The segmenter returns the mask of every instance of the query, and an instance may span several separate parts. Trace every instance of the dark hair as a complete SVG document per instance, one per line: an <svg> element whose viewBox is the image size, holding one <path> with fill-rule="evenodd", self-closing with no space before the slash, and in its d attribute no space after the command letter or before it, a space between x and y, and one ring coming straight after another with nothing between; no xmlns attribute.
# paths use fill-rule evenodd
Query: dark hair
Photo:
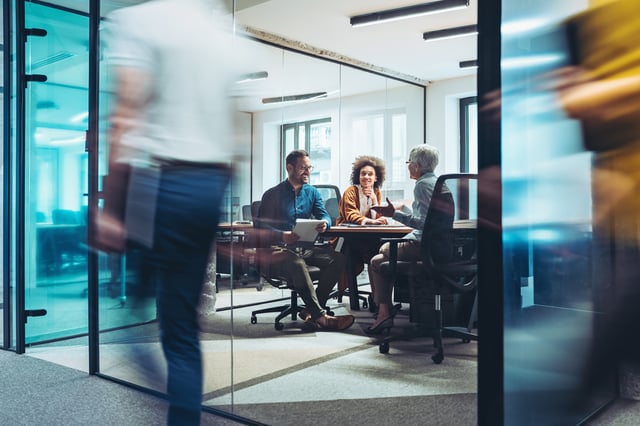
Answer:
<svg viewBox="0 0 640 426"><path fill-rule="evenodd" d="M377 180L374 184L374 188L380 188L385 179L386 169L383 160L374 156L368 156L364 155L356 157L356 158L353 164L351 176L351 183L355 185L359 184L359 177L361 169L366 166L370 166L374 168L376 174Z"/></svg>
<svg viewBox="0 0 640 426"><path fill-rule="evenodd" d="M309 155L307 151L300 149L299 150L295 150L289 153L286 158L286 164L290 164L295 167L299 158L305 157L309 157Z"/></svg>

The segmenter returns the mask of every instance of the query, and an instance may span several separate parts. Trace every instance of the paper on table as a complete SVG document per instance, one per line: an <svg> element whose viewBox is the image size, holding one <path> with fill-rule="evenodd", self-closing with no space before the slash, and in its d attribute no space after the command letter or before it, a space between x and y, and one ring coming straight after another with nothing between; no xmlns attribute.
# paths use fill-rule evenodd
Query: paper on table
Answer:
<svg viewBox="0 0 640 426"><path fill-rule="evenodd" d="M299 235L300 239L297 241L304 242L313 242L317 239L318 232L315 228L320 224L325 222L323 220L311 219L296 219L296 224L293 230L295 234Z"/></svg>

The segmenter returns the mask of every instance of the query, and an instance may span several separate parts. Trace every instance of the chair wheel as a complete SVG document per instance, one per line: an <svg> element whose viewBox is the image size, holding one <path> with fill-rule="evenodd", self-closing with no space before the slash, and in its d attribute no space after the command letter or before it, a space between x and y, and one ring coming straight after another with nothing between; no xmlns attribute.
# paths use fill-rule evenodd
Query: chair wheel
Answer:
<svg viewBox="0 0 640 426"><path fill-rule="evenodd" d="M443 361L444 357L443 354L439 353L435 353L431 358L432 360L435 364L439 364Z"/></svg>
<svg viewBox="0 0 640 426"><path fill-rule="evenodd" d="M256 316L252 316L250 321L252 325L253 324L256 324L257 322L257 318Z"/></svg>
<svg viewBox="0 0 640 426"><path fill-rule="evenodd" d="M284 329L284 325L282 323L278 322L277 321L274 325L275 330L280 331Z"/></svg>
<svg viewBox="0 0 640 426"><path fill-rule="evenodd" d="M379 352L383 354L385 354L389 352L389 344L388 342L384 342L379 344Z"/></svg>
<svg viewBox="0 0 640 426"><path fill-rule="evenodd" d="M470 343L471 340L468 338L463 338L462 341L464 343Z"/></svg>

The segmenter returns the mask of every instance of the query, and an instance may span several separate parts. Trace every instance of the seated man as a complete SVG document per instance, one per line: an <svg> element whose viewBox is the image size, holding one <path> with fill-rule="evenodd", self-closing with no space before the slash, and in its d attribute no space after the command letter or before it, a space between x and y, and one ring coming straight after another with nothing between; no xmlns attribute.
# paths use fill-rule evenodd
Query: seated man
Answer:
<svg viewBox="0 0 640 426"><path fill-rule="evenodd" d="M286 159L287 179L264 193L257 216L254 220L254 227L264 230L258 234L257 260L261 270L269 276L282 276L296 290L306 305L306 310L300 312L300 316L309 326L324 330L343 330L349 328L354 322L353 315L335 316L328 316L323 308L345 265L344 257L330 246L316 246L306 249L294 246L300 237L292 231L298 218L316 218L326 221L316 229L323 233L328 227L331 220L318 190L308 183L312 168L308 153L302 149L290 152ZM316 266L322 270L318 285L315 290L306 265Z"/></svg>

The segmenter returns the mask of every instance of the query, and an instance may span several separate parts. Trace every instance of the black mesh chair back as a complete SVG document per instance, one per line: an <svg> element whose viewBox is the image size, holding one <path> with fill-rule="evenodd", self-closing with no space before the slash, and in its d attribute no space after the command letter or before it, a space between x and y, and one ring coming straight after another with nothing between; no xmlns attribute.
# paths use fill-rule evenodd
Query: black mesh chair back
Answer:
<svg viewBox="0 0 640 426"><path fill-rule="evenodd" d="M416 328L400 336L389 336L380 343L380 353L388 353L389 343L400 338L411 338L427 335L433 336L436 352L431 359L436 363L441 363L444 358L442 335L462 337L463 341L477 340L478 335L472 331L476 321L477 299L475 292L477 285L477 174L446 174L440 176L436 182L423 228L421 243L421 261L404 261L397 259L397 249L391 249L389 262L380 266L395 283L409 283L409 302L411 306L411 321L419 323ZM472 301L468 304L471 308L466 327L443 326L442 295L455 295L468 294ZM451 306L458 310L461 298L452 297ZM397 245L398 241L390 242Z"/></svg>
<svg viewBox="0 0 640 426"><path fill-rule="evenodd" d="M447 290L462 292L473 290L476 286L477 258L477 174L448 174L440 177L436 183L423 231L423 237L421 241L423 265L434 277L434 281L437 286Z"/></svg>

